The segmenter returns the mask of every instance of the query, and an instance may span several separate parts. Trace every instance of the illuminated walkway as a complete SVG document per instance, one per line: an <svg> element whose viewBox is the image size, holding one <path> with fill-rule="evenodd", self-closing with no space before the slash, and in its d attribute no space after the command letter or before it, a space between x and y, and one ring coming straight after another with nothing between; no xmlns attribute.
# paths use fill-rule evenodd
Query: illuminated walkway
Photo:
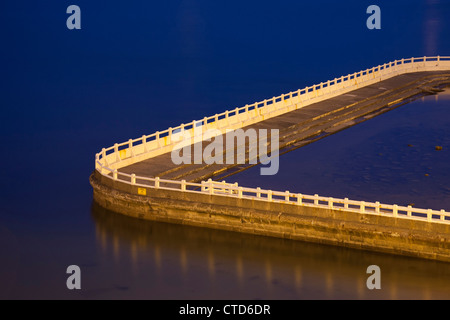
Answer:
<svg viewBox="0 0 450 320"><path fill-rule="evenodd" d="M280 129L280 153L287 152L365 120L427 94L434 94L450 83L450 57L423 57L398 60L259 102L208 117L136 139L105 148L96 155L96 169L90 180L94 190L94 199L104 207L121 213L146 219L224 229L258 234L349 246L450 261L450 213L441 210L423 209L386 204L301 194L297 192L264 190L257 187L249 188L219 180L245 169L250 165L212 164L197 164L175 165L171 158L171 152L179 142L177 136L188 133L191 138L190 144L200 143L205 147L208 143L198 134L214 128L217 133L216 138L227 130L246 129Z"/></svg>

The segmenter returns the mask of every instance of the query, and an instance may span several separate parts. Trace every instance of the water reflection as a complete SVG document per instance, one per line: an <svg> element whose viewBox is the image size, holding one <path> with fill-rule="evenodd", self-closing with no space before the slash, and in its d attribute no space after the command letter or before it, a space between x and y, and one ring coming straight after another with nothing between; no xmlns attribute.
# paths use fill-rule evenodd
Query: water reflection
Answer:
<svg viewBox="0 0 450 320"><path fill-rule="evenodd" d="M437 0L427 0L426 9L426 14L424 22L424 32L425 52L427 56L431 56L439 54L438 45L439 33L442 23L439 11L437 7L440 2Z"/></svg>
<svg viewBox="0 0 450 320"><path fill-rule="evenodd" d="M434 96L436 101L446 101L450 100L450 87L447 87L443 89L445 91L443 91L438 94L437 94Z"/></svg>
<svg viewBox="0 0 450 320"><path fill-rule="evenodd" d="M96 226L96 238L102 258L107 263L113 264L110 271L103 274L105 278L112 277L116 272L133 274L135 286L147 288L145 298L174 299L334 299L450 299L450 271L449 264L343 248L208 229L139 220L127 217L106 210L93 203L92 216ZM371 290L366 289L366 268L373 264L380 266L382 274L382 290ZM128 290L133 291L133 284Z"/></svg>

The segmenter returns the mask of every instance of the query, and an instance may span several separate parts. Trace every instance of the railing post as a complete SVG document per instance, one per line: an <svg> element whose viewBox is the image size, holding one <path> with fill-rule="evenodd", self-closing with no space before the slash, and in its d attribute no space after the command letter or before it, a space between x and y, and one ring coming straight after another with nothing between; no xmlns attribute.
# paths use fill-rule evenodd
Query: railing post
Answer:
<svg viewBox="0 0 450 320"><path fill-rule="evenodd" d="M442 209L440 211L440 219L441 221L445 221L445 211L446 210Z"/></svg>
<svg viewBox="0 0 450 320"><path fill-rule="evenodd" d="M290 199L289 195L289 191L285 191L285 201L288 202L289 202L289 197Z"/></svg>
<svg viewBox="0 0 450 320"><path fill-rule="evenodd" d="M272 190L268 190L267 197L268 201L272 201Z"/></svg>
<svg viewBox="0 0 450 320"><path fill-rule="evenodd" d="M328 205L329 209L333 209L334 208L333 203L333 198L331 197L329 197L328 201Z"/></svg>
<svg viewBox="0 0 450 320"><path fill-rule="evenodd" d="M136 184L136 178L135 174L131 174L131 184L134 184L132 185Z"/></svg>
<svg viewBox="0 0 450 320"><path fill-rule="evenodd" d="M253 110L255 113L256 115L257 111L257 105L258 103L256 102L252 105L254 105L254 109ZM247 120L248 120L252 119L251 114L247 109Z"/></svg>
<svg viewBox="0 0 450 320"><path fill-rule="evenodd" d="M225 193L226 191L226 186L228 185L225 180L222 180L223 189L222 187L221 190L221 191Z"/></svg>
<svg viewBox="0 0 450 320"><path fill-rule="evenodd" d="M106 167L107 162L106 159L106 149L104 148L102 148L102 159Z"/></svg>
<svg viewBox="0 0 450 320"><path fill-rule="evenodd" d="M172 127L169 127L168 130L168 140L167 145L171 144L172 142Z"/></svg>
<svg viewBox="0 0 450 320"><path fill-rule="evenodd" d="M349 208L349 204L348 203L349 199L348 198L344 198L344 209L348 209Z"/></svg>
<svg viewBox="0 0 450 320"><path fill-rule="evenodd" d="M209 188L209 194L212 195L214 194L214 191L213 182L211 178L209 180L208 178Z"/></svg>
<svg viewBox="0 0 450 320"><path fill-rule="evenodd" d="M143 153L146 153L147 152L147 148L146 137L144 134L142 137Z"/></svg>
<svg viewBox="0 0 450 320"><path fill-rule="evenodd" d="M260 198L261 196L261 191L260 193L261 189L260 187L255 188L257 189L257 194L256 192L257 198Z"/></svg>
<svg viewBox="0 0 450 320"><path fill-rule="evenodd" d="M158 147L161 147L160 139L160 135L159 131L156 131L155 136L155 140L157 141Z"/></svg>
<svg viewBox="0 0 450 320"><path fill-rule="evenodd" d="M440 61L440 57L438 54L437 59L437 66L439 66Z"/></svg>
<svg viewBox="0 0 450 320"><path fill-rule="evenodd" d="M116 162L117 162L121 161L119 152L118 148L118 144L116 142L114 145L114 150L116 157Z"/></svg>
<svg viewBox="0 0 450 320"><path fill-rule="evenodd" d="M318 205L319 203L318 196L319 198L318 194L315 194L314 197L315 197L314 202L315 205Z"/></svg>
<svg viewBox="0 0 450 320"><path fill-rule="evenodd" d="M233 194L233 190L230 186L229 193L229 194ZM232 185L236 188L238 187L238 183L237 182Z"/></svg>
<svg viewBox="0 0 450 320"><path fill-rule="evenodd" d="M227 124L225 125L229 126L230 124L230 114L229 116L230 111L226 110L228 111L225 111L225 119L227 122Z"/></svg>
<svg viewBox="0 0 450 320"><path fill-rule="evenodd" d="M157 190L160 186L160 179L161 178L157 177L155 179L155 187Z"/></svg>
<svg viewBox="0 0 450 320"><path fill-rule="evenodd" d="M361 213L365 213L365 203L366 202L362 201L360 203L360 211Z"/></svg>
<svg viewBox="0 0 450 320"><path fill-rule="evenodd" d="M116 180L118 179L118 170L116 169L114 169L113 174L113 179Z"/></svg>
<svg viewBox="0 0 450 320"><path fill-rule="evenodd" d="M243 196L243 187L239 187L238 190L238 198L242 198Z"/></svg>
<svg viewBox="0 0 450 320"><path fill-rule="evenodd" d="M412 207L413 206L409 205L406 207L408 208L407 211L407 216L410 217L412 216Z"/></svg>
<svg viewBox="0 0 450 320"><path fill-rule="evenodd" d="M427 212L427 221L430 222L432 221L432 209L428 209Z"/></svg>
<svg viewBox="0 0 450 320"><path fill-rule="evenodd" d="M182 191L186 191L186 180L181 180L181 189Z"/></svg>
<svg viewBox="0 0 450 320"><path fill-rule="evenodd" d="M130 153L130 157L134 157L133 146L132 139L129 139L128 142Z"/></svg>
<svg viewBox="0 0 450 320"><path fill-rule="evenodd" d="M302 205L302 194L299 193L297 196L297 203L298 205Z"/></svg>
<svg viewBox="0 0 450 320"><path fill-rule="evenodd" d="M375 209L376 213L380 213L380 203L381 202L377 201L375 203Z"/></svg>
<svg viewBox="0 0 450 320"><path fill-rule="evenodd" d="M398 216L398 206L399 205L395 204L393 206L393 216L396 217Z"/></svg>

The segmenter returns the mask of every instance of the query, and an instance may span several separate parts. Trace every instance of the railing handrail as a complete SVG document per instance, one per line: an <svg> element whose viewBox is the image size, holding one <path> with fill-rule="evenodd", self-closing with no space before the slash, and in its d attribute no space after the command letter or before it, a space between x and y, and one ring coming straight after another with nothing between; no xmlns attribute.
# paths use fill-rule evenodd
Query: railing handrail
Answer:
<svg viewBox="0 0 450 320"><path fill-rule="evenodd" d="M441 62L450 62L450 56L430 56L397 60L351 74L311 86L248 105L184 124L127 141L105 148L95 155L96 170L106 177L139 187L178 190L185 192L199 192L221 196L227 196L254 199L264 201L279 202L309 206L316 206L363 213L387 215L411 219L426 220L430 222L450 223L450 213L443 210L424 209L394 205L337 198L306 195L303 194L244 187L228 183L209 180L197 183L139 176L118 171L115 167L109 167L105 156L115 155L114 165L126 159L150 153L161 148L163 138L165 146L172 145L165 140L171 139L171 135L184 130L191 130L199 125L204 126L226 119L230 124L230 119L234 117L241 121L239 117L254 113L261 109L260 114L276 112L280 110L261 110L275 104L288 100L293 104L292 99L307 95L307 101L318 97L320 92L321 97L326 98L346 89L359 87L363 84L367 85L377 79L375 73L387 70L391 72L377 75L380 79L404 73L417 71L420 69L435 68L440 66ZM404 65L417 65L417 70L404 69ZM136 182L137 180L153 182L153 186ZM158 145L152 149L147 149L147 145L152 142ZM160 184L180 185L180 188L164 186ZM372 75L374 78L358 81L358 79ZM331 91L330 88L341 84L341 88ZM450 70L450 63L445 65L445 70ZM136 151L137 146L142 148L141 153ZM355 81L348 86L343 85L351 81ZM305 101L301 99L300 103L304 106ZM437 64L427 66L427 62ZM121 156L122 151L126 156ZM315 97L309 97L313 93ZM128 147L118 150L124 146ZM125 176L125 180L120 178Z"/></svg>

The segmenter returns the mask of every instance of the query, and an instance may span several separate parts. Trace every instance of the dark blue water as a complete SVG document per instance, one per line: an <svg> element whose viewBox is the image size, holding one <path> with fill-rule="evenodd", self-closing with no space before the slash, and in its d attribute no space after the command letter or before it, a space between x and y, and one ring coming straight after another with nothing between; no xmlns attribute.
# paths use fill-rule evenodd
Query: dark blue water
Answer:
<svg viewBox="0 0 450 320"><path fill-rule="evenodd" d="M3 1L0 5L0 24L2 73L0 90L2 148L0 204L0 298L276 298L280 299L315 298L450 298L450 277L447 264L222 232L139 222L106 213L92 206L92 190L87 180L94 167L94 154L103 147L180 124L403 57L431 55L450 55L450 1L377 1L382 13L382 30L368 30L366 9L372 1L229 1L223 2L201 1L78 1L35 2ZM405 106L282 157L279 174L267 181L249 171L235 177L241 184L333 196L405 204L414 202L416 206L449 209L448 194L449 134L445 99L434 102L427 100ZM367 291L365 269L370 264L381 265L383 288L377 292ZM82 268L82 290L75 292L66 289L66 267L73 263ZM81 7L81 30L68 30L66 9L71 3ZM444 146L441 152L434 152L435 145Z"/></svg>

